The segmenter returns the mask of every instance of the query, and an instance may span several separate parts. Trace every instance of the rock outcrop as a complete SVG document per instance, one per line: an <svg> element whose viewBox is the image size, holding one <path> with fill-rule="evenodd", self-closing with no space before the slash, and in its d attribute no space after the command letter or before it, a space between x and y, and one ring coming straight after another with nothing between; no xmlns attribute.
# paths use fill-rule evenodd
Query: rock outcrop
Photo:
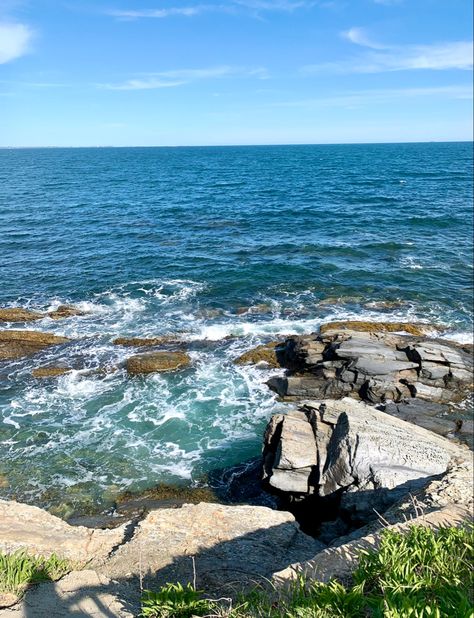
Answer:
<svg viewBox="0 0 474 618"><path fill-rule="evenodd" d="M162 345L181 343L175 336L171 335L164 335L162 336L149 338L127 337L122 337L114 339L112 342L115 345L119 345L129 347L150 347Z"/></svg>
<svg viewBox="0 0 474 618"><path fill-rule="evenodd" d="M0 360L10 360L32 355L48 347L65 343L70 341L68 338L38 331L16 330L4 330L0 332Z"/></svg>
<svg viewBox="0 0 474 618"><path fill-rule="evenodd" d="M281 367L280 351L285 349L284 342L278 341L260 345L244 353L233 361L238 365L243 365L250 364L261 365L267 368L269 367L274 368Z"/></svg>
<svg viewBox="0 0 474 618"><path fill-rule="evenodd" d="M415 398L435 403L448 403L463 400L472 390L473 370L473 358L457 345L446 342L403 335L390 332L349 330L331 327L320 334L288 338L285 348L280 354L282 363L288 370L286 376L272 378L267 384L282 397L291 400L310 398L340 398L348 395L374 404L384 403L390 400L398 403Z"/></svg>
<svg viewBox="0 0 474 618"><path fill-rule="evenodd" d="M301 497L316 496L321 498L338 496L339 508L352 522L360 525L374 514L374 507L382 513L391 504L409 492L426 483L428 479L444 473L453 459L469 457L468 449L438 436L427 430L413 426L351 398L338 400L310 401L285 415L274 415L267 426L264 448L265 481L271 489Z"/></svg>
<svg viewBox="0 0 474 618"><path fill-rule="evenodd" d="M169 372L184 368L190 365L191 361L189 355L184 352L176 351L172 352L164 351L160 351L131 356L126 362L126 367L128 374L133 375L154 373L155 372Z"/></svg>
<svg viewBox="0 0 474 618"><path fill-rule="evenodd" d="M60 305L57 309L48 313L47 316L54 320L62 319L75 316L82 316L87 313L72 305Z"/></svg>
<svg viewBox="0 0 474 618"><path fill-rule="evenodd" d="M342 330L347 330L359 332L370 332L374 333L379 332L404 332L416 336L425 336L437 330L433 325L421 323L393 322L379 322L351 320L349 321L331 322L321 325L320 330L320 334L326 334L330 332L336 332Z"/></svg>
<svg viewBox="0 0 474 618"><path fill-rule="evenodd" d="M43 318L44 314L38 312L25 309L21 308L0 308L0 322L24 322L35 321Z"/></svg>
<svg viewBox="0 0 474 618"><path fill-rule="evenodd" d="M302 533L292 514L263 507L233 506L205 503L152 511L139 524L135 521L114 530L93 530L72 526L38 508L12 502L0 501L0 551L9 552L24 548L33 553L44 555L56 554L95 571L75 571L57 583L43 585L28 592L23 602L13 610L0 610L0 617L29 615L28 610L34 602L35 616L48 616L55 598L58 608L65 606L72 614L72 607L89 608L88 600L106 598L118 608L123 600L131 610L123 616L137 616L139 611L140 584L152 590L168 582L194 582L209 593L228 594L264 581L289 563L309 559L325 547L320 542ZM98 611L91 616L123 615L103 613Z"/></svg>
<svg viewBox="0 0 474 618"><path fill-rule="evenodd" d="M64 367L55 367L49 366L51 367L39 367L33 370L31 375L36 378L45 378L58 377L65 374L70 372L72 368Z"/></svg>

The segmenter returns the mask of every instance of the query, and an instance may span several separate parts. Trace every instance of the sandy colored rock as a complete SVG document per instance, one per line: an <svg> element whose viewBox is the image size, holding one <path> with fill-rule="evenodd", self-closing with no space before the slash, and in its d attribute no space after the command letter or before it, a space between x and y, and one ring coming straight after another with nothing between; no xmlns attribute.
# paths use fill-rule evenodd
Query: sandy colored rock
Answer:
<svg viewBox="0 0 474 618"><path fill-rule="evenodd" d="M174 352L161 351L156 352L131 356L126 362L127 372L131 375L145 374L157 372L169 372L184 368L190 365L191 361L189 355L183 352L176 351Z"/></svg>
<svg viewBox="0 0 474 618"><path fill-rule="evenodd" d="M38 331L16 330L4 330L0 332L0 360L10 360L32 355L50 346L57 345L68 342L68 338Z"/></svg>
<svg viewBox="0 0 474 618"><path fill-rule="evenodd" d="M36 378L47 378L60 376L70 372L72 368L64 367L40 367L32 370L32 376Z"/></svg>
<svg viewBox="0 0 474 618"><path fill-rule="evenodd" d="M49 317L54 320L66 318L74 316L80 316L85 315L85 312L71 305L60 305L57 309L48 313Z"/></svg>
<svg viewBox="0 0 474 618"><path fill-rule="evenodd" d="M342 330L349 330L361 332L406 332L415 336L422 336L428 334L437 328L432 325L419 323L391 322L348 321L342 321L340 322L331 322L321 325L320 330L320 334L326 334L333 331Z"/></svg>
<svg viewBox="0 0 474 618"><path fill-rule="evenodd" d="M266 344L260 345L244 353L233 361L238 365L254 364L265 363L265 365L274 368L281 367L278 357L277 349L282 343L277 341Z"/></svg>
<svg viewBox="0 0 474 618"><path fill-rule="evenodd" d="M179 341L177 338L171 335L165 335L157 337L149 338L144 338L132 337L130 338L124 337L117 338L112 341L113 345L118 345L130 347L147 347L170 344L171 343L178 343Z"/></svg>
<svg viewBox="0 0 474 618"><path fill-rule="evenodd" d="M44 318L44 314L37 312L20 308L0 308L0 322L25 322L38 320Z"/></svg>
<svg viewBox="0 0 474 618"><path fill-rule="evenodd" d="M39 508L32 506L12 501L0 500L0 551L10 553L20 550L26 550L31 553L41 555L48 556L54 553L75 563L84 563L89 562L100 563L107 558L114 547L122 542L124 538L124 527L110 531L94 530L83 527L73 527L62 520Z"/></svg>
<svg viewBox="0 0 474 618"><path fill-rule="evenodd" d="M131 540L120 546L107 562L102 571L113 580L140 573L140 567L145 574L145 587L154 589L168 581L193 582L193 556L198 587L214 593L236 591L241 586L249 585L253 587L257 582L269 577L278 569L278 564L288 564L293 561L292 556L305 555L309 557L324 547L321 543L301 532L291 513L255 506L230 506L218 504L203 503L195 505L185 505L178 509L161 509L150 512L138 525Z"/></svg>

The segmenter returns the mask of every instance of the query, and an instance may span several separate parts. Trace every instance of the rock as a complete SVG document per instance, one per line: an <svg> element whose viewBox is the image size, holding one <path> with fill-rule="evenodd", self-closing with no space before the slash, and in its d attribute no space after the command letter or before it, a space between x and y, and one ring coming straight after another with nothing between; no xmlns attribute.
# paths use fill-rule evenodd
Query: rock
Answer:
<svg viewBox="0 0 474 618"><path fill-rule="evenodd" d="M279 354L280 349L282 346L282 342L277 341L266 344L260 345L246 352L234 360L234 363L238 365L255 364L263 364L267 367L275 368L280 367Z"/></svg>
<svg viewBox="0 0 474 618"><path fill-rule="evenodd" d="M422 336L428 334L434 330L437 330L435 326L428 324L416 323L382 322L354 321L343 321L339 322L332 322L324 324L320 327L320 334L326 334L333 331L348 330L364 332L405 332L415 336Z"/></svg>
<svg viewBox="0 0 474 618"><path fill-rule="evenodd" d="M132 618L138 614L139 608L139 590L133 591L132 586L128 591L126 585L115 582L93 570L83 570L71 572L57 582L48 582L30 588L19 605L9 610L0 610L0 618L45 618L75 616L82 616L92 618ZM129 611L130 603L135 611Z"/></svg>
<svg viewBox="0 0 474 618"><path fill-rule="evenodd" d="M334 579L345 582L350 581L352 572L358 567L361 550L375 550L381 543L382 525L375 531L364 535L336 547L330 547L321 551L311 560L294 564L273 576L272 581L278 587L286 587L302 578L312 581L327 583ZM458 527L464 525L471 515L467 508L451 505L428 514L415 514L414 518L409 521L401 521L388 527L392 530L402 532L407 531L411 525L420 525L436 529L442 527ZM384 530L387 524L383 524Z"/></svg>
<svg viewBox="0 0 474 618"><path fill-rule="evenodd" d="M146 374L156 372L169 372L184 368L190 365L191 361L189 355L183 352L174 352L160 351L157 352L142 354L130 357L126 362L127 372L131 375Z"/></svg>
<svg viewBox="0 0 474 618"><path fill-rule="evenodd" d="M52 311L47 314L51 319L55 320L62 319L75 316L82 316L87 313L71 305L60 305L56 310Z"/></svg>
<svg viewBox="0 0 474 618"><path fill-rule="evenodd" d="M40 367L32 370L32 376L36 378L47 378L60 376L70 372L73 369L66 367Z"/></svg>
<svg viewBox="0 0 474 618"><path fill-rule="evenodd" d="M25 322L38 320L44 318L44 314L38 312L25 309L21 308L0 308L0 322Z"/></svg>
<svg viewBox="0 0 474 618"><path fill-rule="evenodd" d="M151 512L137 527L131 540L119 547L107 563L103 571L109 578L118 579L131 574L137 576L142 571L145 575L145 587L154 588L168 581L193 582L193 557L198 588L222 594L263 581L278 569L278 564L289 564L295 555L305 555L309 557L325 546L302 533L291 514L263 507L247 506L231 506L203 503L196 505L185 505L179 509L162 509Z"/></svg>
<svg viewBox="0 0 474 618"><path fill-rule="evenodd" d="M70 341L68 338L38 331L16 330L4 330L0 332L0 360L7 360L20 358L24 356L30 356L50 346L57 345Z"/></svg>
<svg viewBox="0 0 474 618"><path fill-rule="evenodd" d="M124 540L125 531L124 527L111 531L92 530L81 527L72 527L62 520L36 507L11 501L0 500L0 551L10 553L20 550L27 550L32 553L47 556L55 553L59 556L78 563L84 563L89 562L100 563L109 555L113 548Z"/></svg>
<svg viewBox="0 0 474 618"><path fill-rule="evenodd" d="M422 428L413 426L351 398L344 398L340 400L308 401L299 410L288 415L276 415L270 422L265 435L264 454L266 482L275 489L294 494L316 495L322 497L344 494L340 507L353 519L364 520L377 507L382 510L409 491L414 489L431 477L444 473L453 457L467 457L463 448Z"/></svg>
<svg viewBox="0 0 474 618"><path fill-rule="evenodd" d="M163 345L180 343L179 339L172 335L165 335L157 337L149 338L139 338L135 337L129 338L123 337L114 339L112 342L114 345L118 345L130 347L147 347Z"/></svg>
<svg viewBox="0 0 474 618"><path fill-rule="evenodd" d="M281 397L288 400L338 398L349 396L375 404L392 400L398 403L415 398L437 403L455 402L465 399L472 390L473 382L472 376L473 364L472 356L455 344L377 330L380 324L371 322L372 331L366 325L367 330L329 329L321 334L289 337L278 349L278 361L287 370L286 375L273 377L266 383ZM351 322L351 326L359 324Z"/></svg>

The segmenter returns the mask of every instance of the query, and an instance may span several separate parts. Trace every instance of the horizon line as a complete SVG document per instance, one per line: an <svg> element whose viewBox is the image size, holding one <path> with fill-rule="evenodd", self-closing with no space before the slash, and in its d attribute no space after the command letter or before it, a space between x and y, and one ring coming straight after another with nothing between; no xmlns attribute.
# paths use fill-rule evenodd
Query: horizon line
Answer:
<svg viewBox="0 0 474 618"><path fill-rule="evenodd" d="M452 140L435 140L392 141L342 142L299 142L277 143L249 143L241 144L237 143L223 144L203 144L157 145L71 145L65 146L55 145L29 146L25 145L19 146L8 145L4 146L0 146L0 150L43 149L72 149L129 148L226 148L249 147L272 147L295 146L316 146L345 145L370 145L411 144L447 143L474 143L474 139Z"/></svg>

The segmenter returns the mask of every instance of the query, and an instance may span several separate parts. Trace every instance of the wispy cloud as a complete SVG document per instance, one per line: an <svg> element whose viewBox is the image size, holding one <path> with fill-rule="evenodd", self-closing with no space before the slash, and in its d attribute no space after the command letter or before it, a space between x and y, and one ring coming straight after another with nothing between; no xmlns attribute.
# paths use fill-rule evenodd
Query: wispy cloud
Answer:
<svg viewBox="0 0 474 618"><path fill-rule="evenodd" d="M119 19L127 20L131 20L143 18L149 18L162 19L170 17L190 17L206 13L214 12L221 13L236 13L243 10L251 11L252 13L271 12L269 11L282 12L291 12L303 8L310 8L316 4L316 0L231 0L227 3L203 4L190 4L189 6L179 7L174 6L151 9L109 9L105 13Z"/></svg>
<svg viewBox="0 0 474 618"><path fill-rule="evenodd" d="M303 108L328 107L345 107L350 108L361 107L368 105L373 106L374 102L380 103L406 99L413 99L421 97L434 97L446 99L463 100L472 100L473 96L473 87L470 85L450 85L452 86L387 89L371 89L356 91L349 91L340 95L326 96L277 102L273 104L276 107Z"/></svg>
<svg viewBox="0 0 474 618"><path fill-rule="evenodd" d="M31 28L25 24L17 23L2 22L0 25L0 65L16 59L26 54L29 50L33 34Z"/></svg>
<svg viewBox="0 0 474 618"><path fill-rule="evenodd" d="M218 66L216 67L172 70L154 73L149 73L118 83L99 84L99 87L110 90L147 90L176 87L202 80L216 79L230 77L253 77L259 79L265 79L269 76L266 69L262 67L250 68L226 66Z"/></svg>
<svg viewBox="0 0 474 618"><path fill-rule="evenodd" d="M341 33L342 37L354 44L367 50L348 60L320 64L308 65L302 68L302 73L313 73L323 71L328 71L344 73L372 73L409 70L445 70L449 69L470 70L473 65L473 41L459 41L439 43L428 45L388 45L372 40L363 28L352 28Z"/></svg>

